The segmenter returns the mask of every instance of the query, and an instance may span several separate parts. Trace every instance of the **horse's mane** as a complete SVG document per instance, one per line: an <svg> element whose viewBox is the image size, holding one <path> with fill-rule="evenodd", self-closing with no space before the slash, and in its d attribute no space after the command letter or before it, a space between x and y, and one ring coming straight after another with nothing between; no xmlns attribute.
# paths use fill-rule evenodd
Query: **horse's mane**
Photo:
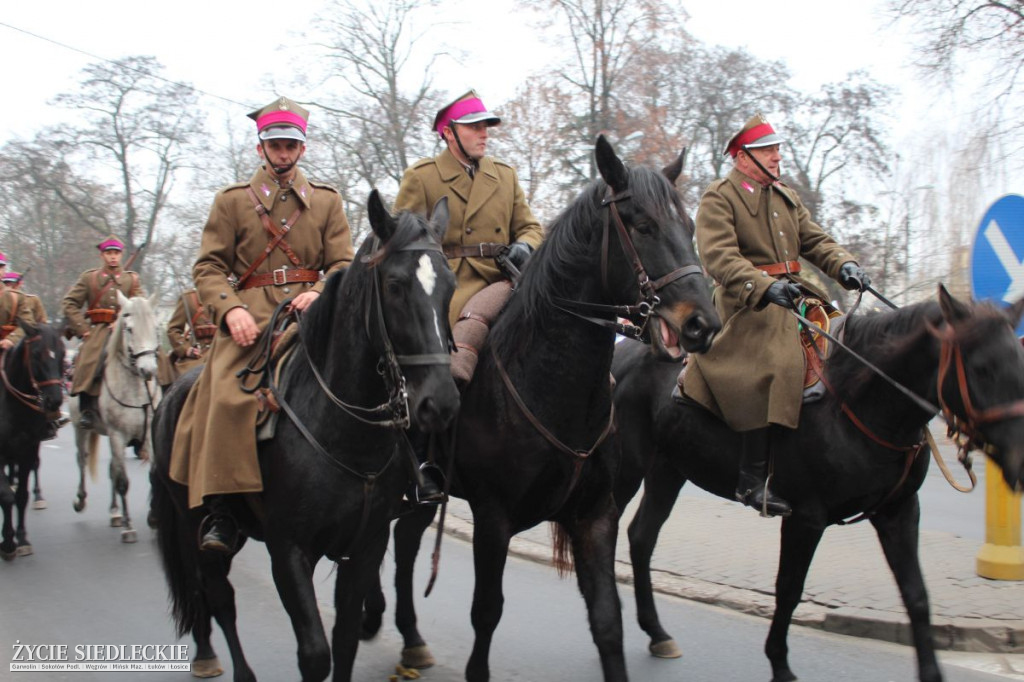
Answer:
<svg viewBox="0 0 1024 682"><path fill-rule="evenodd" d="M544 241L532 258L505 312L499 318L490 335L490 341L503 355L515 348L528 348L538 326L537 321L543 320L557 298L578 299L582 281L600 276L600 221L604 220L601 203L608 185L599 179L588 184L572 203L557 216L546 229ZM666 207L672 205L681 217L683 213L677 193L665 177L659 172L646 166L628 167L628 185L632 199L660 224L666 224L671 218ZM610 227L609 243L617 246L618 238Z"/></svg>
<svg viewBox="0 0 1024 682"><path fill-rule="evenodd" d="M373 231L366 236L350 266L334 273L327 279L320 296L305 312L300 328L303 345L311 357L319 359L323 357L328 346L335 341L331 337L336 315L342 315L350 324L362 326L366 297L363 290L369 283L368 277L374 265L362 262L363 257L371 255L380 245L379 240ZM397 216L397 226L395 232L385 246L385 259L388 252L400 249L423 236L426 231L423 223L418 220L414 214L402 210Z"/></svg>

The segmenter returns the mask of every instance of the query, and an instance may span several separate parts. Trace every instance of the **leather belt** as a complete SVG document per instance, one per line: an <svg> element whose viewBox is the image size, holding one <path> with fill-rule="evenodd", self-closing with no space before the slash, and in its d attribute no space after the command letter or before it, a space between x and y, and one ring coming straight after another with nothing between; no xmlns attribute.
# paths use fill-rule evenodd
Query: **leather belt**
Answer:
<svg viewBox="0 0 1024 682"><path fill-rule="evenodd" d="M244 281L240 288L247 289L272 285L277 286L300 282L317 282L320 278L319 272L314 270L296 269L286 269L280 268L268 273L252 274Z"/></svg>
<svg viewBox="0 0 1024 682"><path fill-rule="evenodd" d="M801 264L797 261L793 260L777 263L766 264L754 266L759 270L771 276L775 276L787 274L795 274L801 272Z"/></svg>
<svg viewBox="0 0 1024 682"><path fill-rule="evenodd" d="M502 253L508 248L508 244L498 243L483 243L475 245L443 245L443 251L446 257L450 259L473 257L478 258L494 258Z"/></svg>

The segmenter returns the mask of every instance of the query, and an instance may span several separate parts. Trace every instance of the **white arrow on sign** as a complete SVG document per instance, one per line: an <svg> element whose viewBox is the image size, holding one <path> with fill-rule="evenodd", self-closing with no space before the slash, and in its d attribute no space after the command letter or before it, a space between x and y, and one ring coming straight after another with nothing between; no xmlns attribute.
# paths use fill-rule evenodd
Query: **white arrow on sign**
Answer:
<svg viewBox="0 0 1024 682"><path fill-rule="evenodd" d="M1001 229L995 220L991 220L984 231L984 235L1005 270L1011 279L1011 283L1003 297L1004 302L1013 302L1024 295L1024 265L1017 256L1006 239Z"/></svg>

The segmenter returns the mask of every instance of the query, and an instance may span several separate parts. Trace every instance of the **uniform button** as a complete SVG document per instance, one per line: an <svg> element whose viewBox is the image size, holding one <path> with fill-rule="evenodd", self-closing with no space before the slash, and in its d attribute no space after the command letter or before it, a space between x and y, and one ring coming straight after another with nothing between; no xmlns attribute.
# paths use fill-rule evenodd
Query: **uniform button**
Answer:
<svg viewBox="0 0 1024 682"><path fill-rule="evenodd" d="M497 227L495 231L496 233L500 233L502 232L502 228L500 226L498 227Z"/></svg>
<svg viewBox="0 0 1024 682"><path fill-rule="evenodd" d="M280 197L280 201L284 202L287 201L288 197L288 195L286 194L282 194Z"/></svg>
<svg viewBox="0 0 1024 682"><path fill-rule="evenodd" d="M753 288L753 284L750 282L746 282L743 289L750 290Z"/></svg>
<svg viewBox="0 0 1024 682"><path fill-rule="evenodd" d="M761 271L761 273L762 277L766 277L768 276L767 272L763 271Z"/></svg>
<svg viewBox="0 0 1024 682"><path fill-rule="evenodd" d="M225 293L220 293L220 297L222 300L227 298L227 294Z"/></svg>
<svg viewBox="0 0 1024 682"><path fill-rule="evenodd" d="M280 221L281 224L283 225L287 224L287 220L286 218L282 218Z"/></svg>
<svg viewBox="0 0 1024 682"><path fill-rule="evenodd" d="M773 217L777 218L778 217L778 213L777 212L773 212Z"/></svg>
<svg viewBox="0 0 1024 682"><path fill-rule="evenodd" d="M778 234L781 238L782 237L784 236L784 233L781 231L779 231Z"/></svg>
<svg viewBox="0 0 1024 682"><path fill-rule="evenodd" d="M467 233L465 234L471 234L473 230L471 229L473 228L466 228L465 232Z"/></svg>
<svg viewBox="0 0 1024 682"><path fill-rule="evenodd" d="M286 287L282 289L283 293L287 294L291 292L290 288Z"/></svg>

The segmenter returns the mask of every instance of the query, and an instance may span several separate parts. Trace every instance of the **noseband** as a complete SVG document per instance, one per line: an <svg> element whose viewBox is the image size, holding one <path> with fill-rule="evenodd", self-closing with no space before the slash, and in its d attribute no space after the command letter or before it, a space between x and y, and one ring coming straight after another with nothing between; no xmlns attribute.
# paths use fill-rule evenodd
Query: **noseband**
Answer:
<svg viewBox="0 0 1024 682"><path fill-rule="evenodd" d="M686 276L703 274L701 266L696 264L683 266L653 281L649 277L631 237L620 216L616 203L633 198L630 190L615 193L609 185L600 206L608 211L604 215L601 245L601 278L602 292L606 300L610 298L608 283L609 255L609 223L613 223L625 256L630 262L639 290L639 298L636 304L623 306L592 303L556 298L560 309L597 325L611 329L617 333L633 339L640 339L644 336L651 317L661 302L657 292L672 283ZM591 317L583 312L612 317ZM629 320L629 324L619 323L618 318Z"/></svg>
<svg viewBox="0 0 1024 682"><path fill-rule="evenodd" d="M0 354L0 372L5 388L19 401L31 409L40 413L44 412L42 405L42 388L53 385L60 384L62 380L60 377L38 382L34 375L31 359L31 343L40 342L42 338L40 334L25 338L22 342L23 350L23 362L28 372L30 382L35 393L27 393L20 390L10 383L6 369L7 350Z"/></svg>

